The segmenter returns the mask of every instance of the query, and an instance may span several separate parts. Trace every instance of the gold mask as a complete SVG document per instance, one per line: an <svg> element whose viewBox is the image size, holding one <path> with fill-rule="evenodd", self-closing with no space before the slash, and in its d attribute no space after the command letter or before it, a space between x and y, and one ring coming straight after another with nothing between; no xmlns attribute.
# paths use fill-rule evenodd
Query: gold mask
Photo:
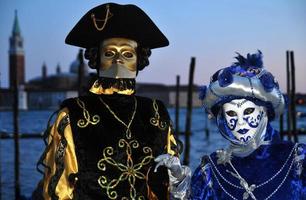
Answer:
<svg viewBox="0 0 306 200"><path fill-rule="evenodd" d="M119 78L135 78L137 70L137 55L136 53L137 43L136 41L124 38L112 38L104 40L101 44L100 58L101 62L99 73L99 76L103 77L114 78L118 79Z"/></svg>

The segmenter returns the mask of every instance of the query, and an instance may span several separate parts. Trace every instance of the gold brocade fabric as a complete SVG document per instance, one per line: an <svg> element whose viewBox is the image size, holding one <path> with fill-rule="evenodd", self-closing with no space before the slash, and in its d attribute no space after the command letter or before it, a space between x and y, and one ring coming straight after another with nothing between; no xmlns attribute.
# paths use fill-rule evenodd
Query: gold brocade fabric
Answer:
<svg viewBox="0 0 306 200"><path fill-rule="evenodd" d="M65 167L62 176L61 176L56 188L56 193L60 200L64 200L73 199L73 187L68 180L69 174L78 172L78 168L76 156L75 151L75 146L73 140L72 131L69 123L64 130L64 134L67 141L67 147L65 151L64 162ZM57 128L60 122L64 116L68 115L68 110L69 109L65 108L60 111L56 120L52 127L50 135L48 139L48 143L52 145L50 149L47 154L44 163L51 168L50 174L46 168L45 174L43 190L43 196L45 200L52 200L48 194L48 186L51 178L55 173L56 168L55 163L55 158L56 150L58 149L58 145L61 138L60 134L58 133ZM52 140L52 144L51 143Z"/></svg>
<svg viewBox="0 0 306 200"><path fill-rule="evenodd" d="M89 91L95 94L103 94L110 95L115 93L120 94L127 95L131 95L135 93L135 91L133 89L129 89L121 90L117 88L113 87L107 88L103 88L101 84L100 85L97 79L92 86Z"/></svg>

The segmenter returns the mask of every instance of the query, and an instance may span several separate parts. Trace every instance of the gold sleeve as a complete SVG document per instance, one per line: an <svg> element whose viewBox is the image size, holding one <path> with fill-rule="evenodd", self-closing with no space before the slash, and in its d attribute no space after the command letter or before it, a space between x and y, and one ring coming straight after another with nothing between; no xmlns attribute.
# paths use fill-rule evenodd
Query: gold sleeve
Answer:
<svg viewBox="0 0 306 200"><path fill-rule="evenodd" d="M170 126L168 127L167 142L167 153L173 156L178 156L179 158L179 154L177 146L178 146L178 145L175 138L173 134L173 131L172 126Z"/></svg>
<svg viewBox="0 0 306 200"><path fill-rule="evenodd" d="M73 199L73 189L74 189L73 185L69 182L68 178L71 173L78 173L78 168L77 161L75 151L75 146L73 140L72 130L69 122L64 129L64 136L67 141L67 145L64 152L64 168L63 172L60 177L55 189L55 193L59 198L59 200L64 200ZM52 200L48 193L48 189L51 177L55 175L56 169L56 162L55 160L57 152L58 151L61 138L61 136L58 131L58 128L63 118L68 116L68 109L64 107L59 113L56 120L51 129L51 132L48 139L48 145L50 145L50 148L45 158L44 163L51 168L50 170L46 169L45 172L43 184L43 197L47 200Z"/></svg>

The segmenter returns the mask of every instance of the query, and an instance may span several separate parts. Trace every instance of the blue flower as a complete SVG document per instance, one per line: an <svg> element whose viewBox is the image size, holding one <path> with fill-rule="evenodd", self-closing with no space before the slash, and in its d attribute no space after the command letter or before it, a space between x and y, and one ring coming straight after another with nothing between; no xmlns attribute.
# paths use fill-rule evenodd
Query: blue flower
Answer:
<svg viewBox="0 0 306 200"><path fill-rule="evenodd" d="M226 68L221 72L223 73L219 74L218 79L219 84L221 87L225 87L229 85L233 82L233 77L231 71L233 69L227 68Z"/></svg>
<svg viewBox="0 0 306 200"><path fill-rule="evenodd" d="M200 86L199 89L199 98L200 100L204 100L205 96L206 96L207 86L203 85L205 86Z"/></svg>
<svg viewBox="0 0 306 200"><path fill-rule="evenodd" d="M264 74L259 78L261 83L263 86L265 91L267 92L271 92L276 85L275 86L274 78L271 73L266 73Z"/></svg>

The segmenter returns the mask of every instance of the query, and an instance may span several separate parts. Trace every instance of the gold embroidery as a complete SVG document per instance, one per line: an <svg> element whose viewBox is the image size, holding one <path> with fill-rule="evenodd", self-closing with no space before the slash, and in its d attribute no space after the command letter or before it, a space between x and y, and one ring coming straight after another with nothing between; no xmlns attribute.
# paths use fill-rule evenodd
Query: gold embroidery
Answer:
<svg viewBox="0 0 306 200"><path fill-rule="evenodd" d="M102 171L107 171L107 164L111 165L111 166L115 167L122 172L119 177L111 180L108 180L106 176L100 176L98 180L99 185L106 190L109 199L117 199L118 195L115 189L120 182L127 180L129 184L130 188L130 194L129 198L124 196L122 199L136 199L146 199L142 196L138 196L136 191L135 186L136 179L146 179L146 175L141 172L141 170L144 166L149 164L153 158L152 149L149 147L143 147L142 150L145 156L140 163L134 164L132 157L132 149L139 149L139 144L137 140L126 141L125 139L120 139L118 143L118 148L125 148L126 156L127 154L127 159L125 164L117 162L111 157L114 153L113 147L106 147L103 151L103 158L99 160L98 165L97 163L98 168Z"/></svg>
<svg viewBox="0 0 306 200"><path fill-rule="evenodd" d="M126 127L126 137L127 139L131 139L131 132L130 127L132 123L136 113L137 107L137 101L135 97L134 98L134 111L133 111L131 119L128 124L127 124L120 119L111 109L102 99L103 98L99 97L100 100L109 111L115 118L118 121L123 125Z"/></svg>
<svg viewBox="0 0 306 200"><path fill-rule="evenodd" d="M156 101L154 98L153 103L153 107L155 112L154 115L155 116L150 119L150 123L154 126L157 126L159 129L164 130L166 129L167 125L167 123L160 120L160 116L158 112L158 106Z"/></svg>
<svg viewBox="0 0 306 200"><path fill-rule="evenodd" d="M142 150L144 157L139 163L135 164L132 155L133 151L140 151L136 149L141 148L138 141L132 138L132 133L130 127L132 123L136 113L137 107L137 100L134 96L134 110L130 120L128 124L127 124L120 119L103 100L101 97L100 100L109 111L113 115L116 120L126 127L125 135L126 139L120 139L118 142L118 150L123 149L121 150L125 151L126 159L125 164L123 160L123 162L119 162L112 157L115 153L114 148L110 146L103 149L103 156L97 164L98 169L102 171L107 171L107 167L110 166L117 168L121 173L117 178L112 179L108 179L108 177L103 175L99 177L98 182L102 189L106 189L106 193L109 199L118 199L118 194L115 188L122 182L127 181L129 185L129 197L122 197L121 200L126 200L131 199L136 200L142 200L147 199L142 195L137 194L136 187L135 189L136 180L147 180L146 175L142 171L144 166L149 165L153 158L153 152L151 148L146 146L142 148Z"/></svg>
<svg viewBox="0 0 306 200"><path fill-rule="evenodd" d="M83 110L83 115L85 119L79 119L77 123L77 126L81 128L84 128L88 126L88 124L96 125L96 124L100 122L100 118L99 115L95 115L91 117L88 111L85 106L85 103L78 98L76 98L77 103Z"/></svg>

